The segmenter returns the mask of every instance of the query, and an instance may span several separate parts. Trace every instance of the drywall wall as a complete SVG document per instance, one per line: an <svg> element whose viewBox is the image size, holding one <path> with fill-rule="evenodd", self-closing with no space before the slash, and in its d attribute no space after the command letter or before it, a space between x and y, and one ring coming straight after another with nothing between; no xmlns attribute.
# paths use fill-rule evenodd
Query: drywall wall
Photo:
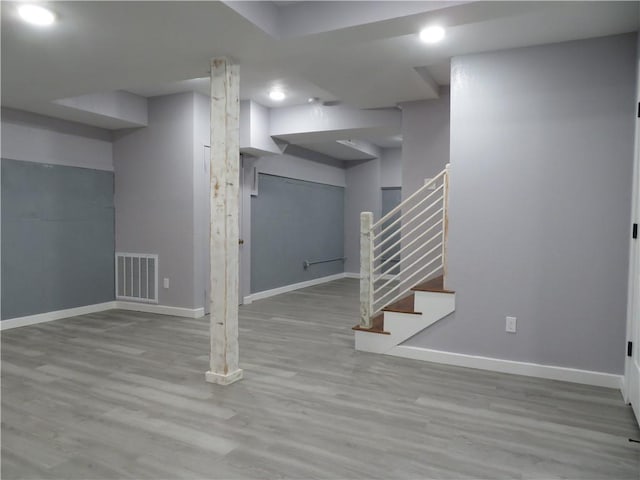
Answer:
<svg viewBox="0 0 640 480"><path fill-rule="evenodd" d="M360 213L366 211L373 213L374 221L377 221L380 217L382 197L381 188L381 178L380 159L374 159L363 162L348 162L346 172L345 213L344 239L346 260L345 265L345 271L351 273L360 273Z"/></svg>
<svg viewBox="0 0 640 480"><path fill-rule="evenodd" d="M2 108L1 127L2 145L1 150L2 158L25 161L113 171L113 160L111 136L110 131L77 123L7 108Z"/></svg>
<svg viewBox="0 0 640 480"><path fill-rule="evenodd" d="M348 138L368 132L391 136L397 134L401 121L401 111L396 108L360 109L345 104L335 105L308 104L270 109L270 135L288 141L299 143L312 143L335 140L335 131L341 131Z"/></svg>
<svg viewBox="0 0 640 480"><path fill-rule="evenodd" d="M289 145L284 155L272 155L259 157L243 156L241 203L241 238L245 241L241 248L240 281L240 294L242 298L247 296L251 293L252 277L251 267L253 263L252 256L254 235L252 231L252 199L251 192L255 190L260 196L260 185L255 183L261 173L276 176L331 186L346 187L346 180L345 171L342 167L342 162L318 153L309 151L302 148ZM291 266L295 267L299 262L294 261Z"/></svg>
<svg viewBox="0 0 640 480"><path fill-rule="evenodd" d="M398 188L402 187L402 148L385 148L381 150L380 164L381 172L381 188Z"/></svg>
<svg viewBox="0 0 640 480"><path fill-rule="evenodd" d="M458 57L452 60L451 113L451 191L448 286L456 291L456 313L410 340L408 344L440 350L618 374L622 374L624 362L631 185L635 105L636 38L634 34ZM517 317L517 334L505 333L506 315Z"/></svg>
<svg viewBox="0 0 640 480"><path fill-rule="evenodd" d="M158 254L159 288L159 304L173 307L194 308L202 306L202 300L196 301L194 262L196 238L194 232L194 163L197 156L194 152L194 95L192 92L152 98L148 102L149 125L145 128L123 131L115 135L114 144L116 230L116 251ZM163 278L169 278L169 289L162 287Z"/></svg>
<svg viewBox="0 0 640 480"><path fill-rule="evenodd" d="M53 103L83 113L88 123L97 118L100 123L107 128L125 128L146 126L148 121L147 98L122 90L116 91L93 93L57 100Z"/></svg>
<svg viewBox="0 0 640 480"><path fill-rule="evenodd" d="M450 97L448 88L441 89L439 99L404 103L402 107L402 133L403 137L402 160L402 187L403 199L408 197L424 184L424 180L435 176L444 169L449 160L450 130Z"/></svg>
<svg viewBox="0 0 640 480"><path fill-rule="evenodd" d="M257 157L248 157L247 168L256 168L258 172L330 185L341 186L346 186L346 177L343 162L313 151L308 150L290 144L282 155L272 155Z"/></svg>
<svg viewBox="0 0 640 480"><path fill-rule="evenodd" d="M254 156L278 154L282 153L282 150L270 136L270 109L250 100L240 101L240 152Z"/></svg>
<svg viewBox="0 0 640 480"><path fill-rule="evenodd" d="M1 171L2 259L1 271L2 299L2 320L106 302L114 300L114 230L113 173L108 171L2 159Z"/></svg>
<svg viewBox="0 0 640 480"><path fill-rule="evenodd" d="M328 276L343 272L344 238L344 188L271 175L259 174L259 193L251 199L251 293L259 292ZM303 265L305 261L313 262L339 259L341 260L311 265L305 269Z"/></svg>

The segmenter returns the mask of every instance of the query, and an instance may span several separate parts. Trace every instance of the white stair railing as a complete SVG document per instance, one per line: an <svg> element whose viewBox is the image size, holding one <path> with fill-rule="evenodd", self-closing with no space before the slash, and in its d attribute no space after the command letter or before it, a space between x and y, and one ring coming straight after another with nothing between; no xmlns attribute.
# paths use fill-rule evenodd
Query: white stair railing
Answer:
<svg viewBox="0 0 640 480"><path fill-rule="evenodd" d="M375 223L371 212L362 212L360 225L361 245L360 302L360 328L372 328L372 318L386 306L405 296L413 287L440 272L444 275L446 267L446 250L448 210L449 164L445 169Z"/></svg>

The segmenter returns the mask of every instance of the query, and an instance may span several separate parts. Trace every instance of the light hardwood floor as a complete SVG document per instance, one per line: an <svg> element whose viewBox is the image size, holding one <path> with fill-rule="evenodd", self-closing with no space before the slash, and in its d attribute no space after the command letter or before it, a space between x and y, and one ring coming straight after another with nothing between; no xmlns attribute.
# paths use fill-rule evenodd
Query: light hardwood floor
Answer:
<svg viewBox="0 0 640 480"><path fill-rule="evenodd" d="M345 279L256 302L240 309L240 356L246 379L226 388L203 382L208 365L208 321L121 311L110 311L5 331L2 335L2 479L217 478L221 479L324 478L420 479L425 478L509 478L640 479L640 444L629 443L628 437L640 438L632 413L615 390L452 367L353 351L353 326L358 319L357 280Z"/></svg>

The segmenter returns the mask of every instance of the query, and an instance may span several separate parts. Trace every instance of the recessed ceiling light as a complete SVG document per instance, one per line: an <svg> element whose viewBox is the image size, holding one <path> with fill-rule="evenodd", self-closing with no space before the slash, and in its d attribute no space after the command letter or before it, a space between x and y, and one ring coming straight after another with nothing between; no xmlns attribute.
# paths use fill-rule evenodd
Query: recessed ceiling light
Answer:
<svg viewBox="0 0 640 480"><path fill-rule="evenodd" d="M277 101L281 101L285 99L286 97L285 93L281 90L275 89L269 92L269 96L271 100Z"/></svg>
<svg viewBox="0 0 640 480"><path fill-rule="evenodd" d="M36 5L21 5L18 9L18 13L23 20L29 23L40 26L47 26L53 24L55 20L55 14L51 11L43 7Z"/></svg>
<svg viewBox="0 0 640 480"><path fill-rule="evenodd" d="M419 36L420 40L426 43L436 43L441 41L445 36L445 31L443 27L437 26L431 26L427 27L420 31Z"/></svg>

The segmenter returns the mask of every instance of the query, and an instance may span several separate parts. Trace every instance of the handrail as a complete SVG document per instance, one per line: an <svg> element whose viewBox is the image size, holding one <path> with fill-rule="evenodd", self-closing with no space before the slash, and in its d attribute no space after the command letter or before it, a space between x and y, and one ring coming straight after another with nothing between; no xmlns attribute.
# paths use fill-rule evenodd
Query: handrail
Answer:
<svg viewBox="0 0 640 480"><path fill-rule="evenodd" d="M376 228L386 221L396 213L401 210L404 205L409 202L414 198L418 196L425 191L428 190L431 185L435 183L445 174L445 170L444 170L427 182L415 192L400 204L386 214L371 226L374 230Z"/></svg>
<svg viewBox="0 0 640 480"><path fill-rule="evenodd" d="M386 231L406 217L423 203L441 190L443 190L443 184L429 195L420 201L404 213L398 218L393 222L382 229L379 233L374 235L374 240L378 238ZM440 201L440 198L423 209L422 213L427 210Z"/></svg>
<svg viewBox="0 0 640 480"><path fill-rule="evenodd" d="M372 213L366 212L361 213L361 225L360 324L362 328L371 328L373 316L385 306L403 297L415 285L430 278L440 270L446 276L446 249L448 226L448 201L449 165L401 203L374 223ZM376 283L382 280L382 284L375 288ZM394 219L398 211L402 213ZM390 266L385 272L384 266ZM397 262L390 267L392 261Z"/></svg>
<svg viewBox="0 0 640 480"><path fill-rule="evenodd" d="M435 212L430 216L418 225L411 230L406 236L412 235L418 228L423 227L427 223L433 219L437 215L443 213L444 209L441 208ZM402 234L401 238L392 245L386 248L390 250L394 248L402 241ZM378 245L374 246L374 250L379 248L385 243L387 239L383 239ZM396 236L395 234L386 238L393 238ZM399 235L401 232L401 227L398 231Z"/></svg>
<svg viewBox="0 0 640 480"><path fill-rule="evenodd" d="M337 261L343 261L343 263L346 259L346 257L339 257L333 259L323 260L310 262L306 259L303 263L303 268L306 270L309 266L317 264L334 262Z"/></svg>
<svg viewBox="0 0 640 480"><path fill-rule="evenodd" d="M439 242L435 247L431 248L428 252L413 262L407 269L408 270L415 266L416 264L425 259L432 253L443 245ZM373 290L374 295L378 292L386 287L391 282L396 281L393 277L390 279L381 286ZM407 257L407 258L412 255L415 251Z"/></svg>
<svg viewBox="0 0 640 480"><path fill-rule="evenodd" d="M373 273L380 269L391 260L398 256L405 250L419 240L425 236L438 225L443 222L440 220L435 224L428 229L419 235L406 245L401 248L398 252L396 252L386 260L374 267ZM439 232L428 240L424 242L422 246L428 245L432 241L442 234ZM405 259L419 251L419 249L415 249L411 251ZM376 259L374 256L374 263Z"/></svg>
<svg viewBox="0 0 640 480"><path fill-rule="evenodd" d="M401 292L396 295L389 300L385 301L386 304L391 304L403 297L403 295L407 292ZM428 273L422 276L425 278L429 278L436 273L441 269L441 266L439 265ZM416 275L414 274L413 274L405 280L403 280L403 282L407 281L414 276ZM414 273L420 273L424 268L420 269ZM435 261L440 257L436 257L437 258L433 260ZM382 297L378 300L382 300L383 297ZM434 261L430 262L431 263Z"/></svg>

